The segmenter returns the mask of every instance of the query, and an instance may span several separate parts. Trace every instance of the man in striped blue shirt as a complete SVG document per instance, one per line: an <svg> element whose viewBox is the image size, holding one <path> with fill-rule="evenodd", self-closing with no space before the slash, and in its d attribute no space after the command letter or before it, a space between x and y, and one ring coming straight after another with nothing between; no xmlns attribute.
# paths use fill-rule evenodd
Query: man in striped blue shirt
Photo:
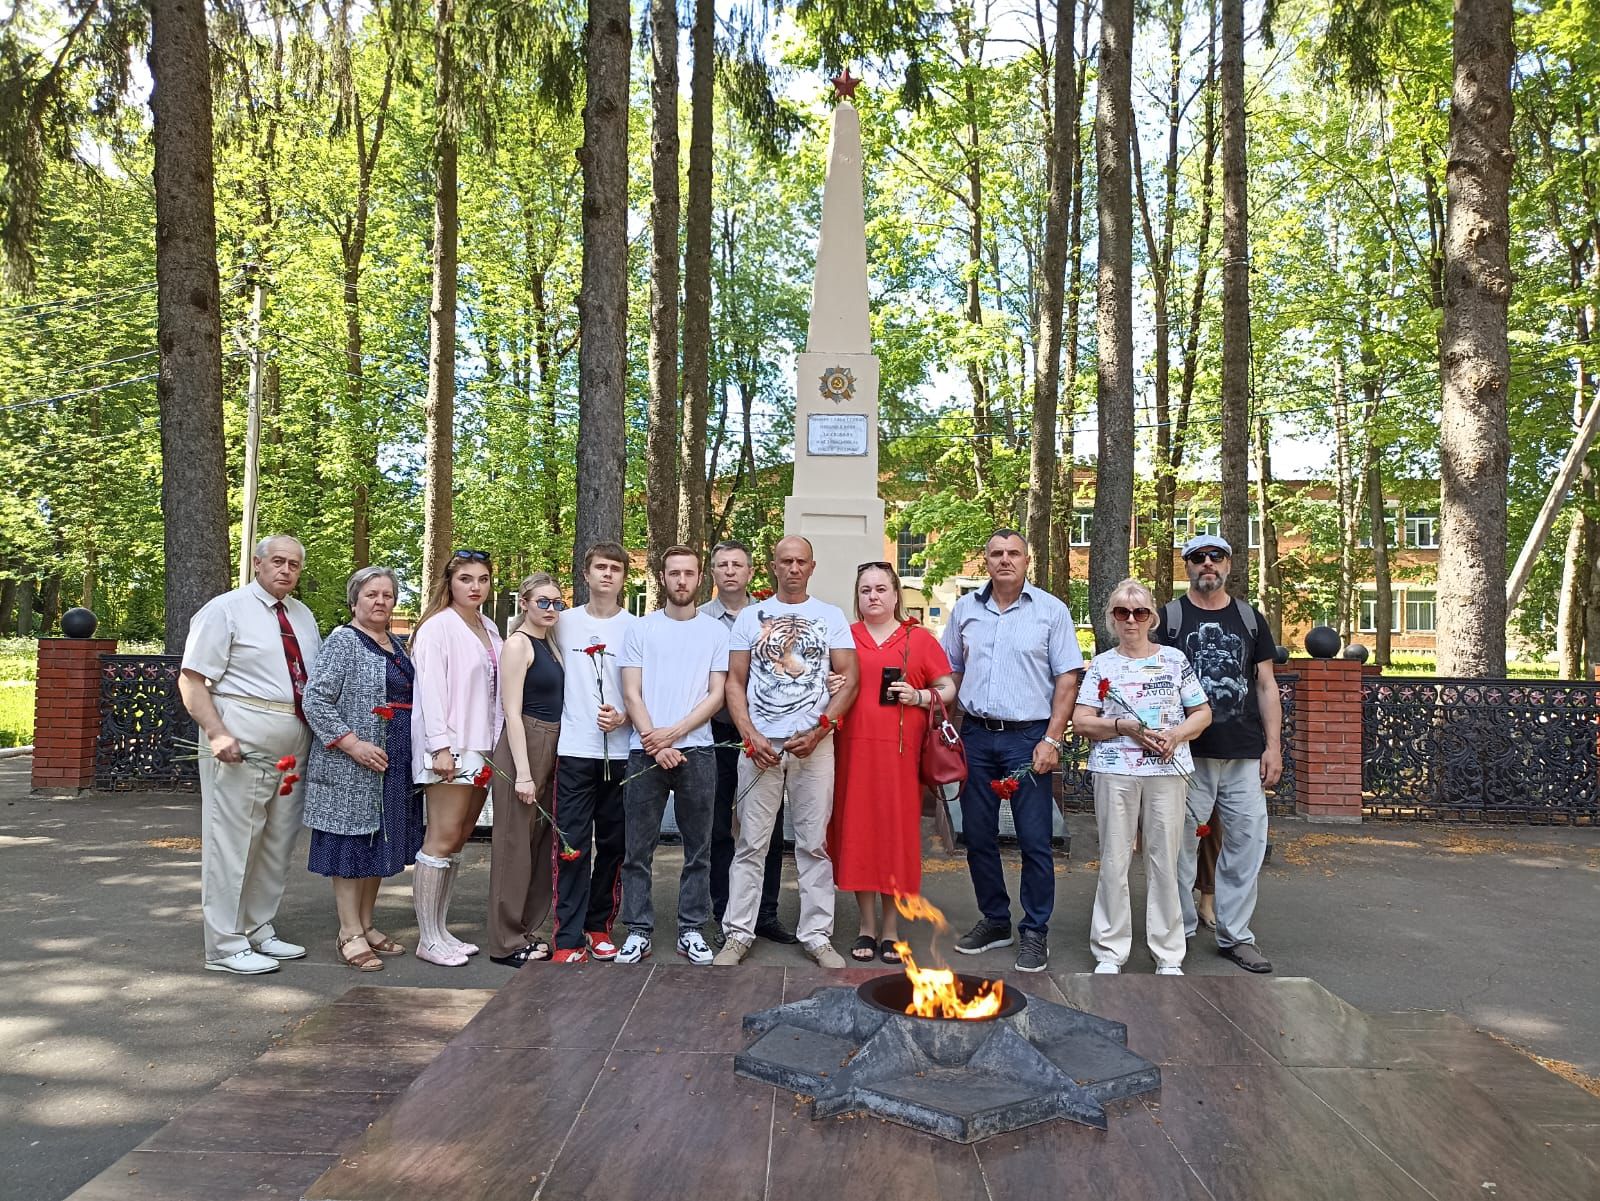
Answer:
<svg viewBox="0 0 1600 1201"><path fill-rule="evenodd" d="M1017 786L1010 803L1022 857L1020 947L1015 968L1025 972L1043 971L1048 962L1048 926L1056 894L1051 845L1053 809L1051 774L1056 771L1084 667L1072 617L1065 603L1028 582L1029 548L1020 532L1002 528L993 533L984 547L989 584L958 599L942 641L953 668L960 706L968 716L962 728L970 774L960 797L969 869L982 918L954 946L968 955L1014 943L1010 905L998 847L999 803L992 782L1015 777Z"/></svg>

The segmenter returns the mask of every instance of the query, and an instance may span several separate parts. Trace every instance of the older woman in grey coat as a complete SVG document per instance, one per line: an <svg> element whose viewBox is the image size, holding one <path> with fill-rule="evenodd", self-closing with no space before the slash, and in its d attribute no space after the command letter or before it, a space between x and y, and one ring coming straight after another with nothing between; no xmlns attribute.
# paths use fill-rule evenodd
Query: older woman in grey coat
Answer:
<svg viewBox="0 0 1600 1201"><path fill-rule="evenodd" d="M331 877L340 926L335 950L342 962L361 971L382 970L380 955L401 954L405 948L374 927L374 910L380 881L412 864L423 840L421 795L411 778L411 707L414 670L406 651L387 631L396 596L396 579L388 568L368 567L353 573L346 588L353 621L331 632L306 685L302 707L314 735L306 773L304 823L313 830L308 870Z"/></svg>

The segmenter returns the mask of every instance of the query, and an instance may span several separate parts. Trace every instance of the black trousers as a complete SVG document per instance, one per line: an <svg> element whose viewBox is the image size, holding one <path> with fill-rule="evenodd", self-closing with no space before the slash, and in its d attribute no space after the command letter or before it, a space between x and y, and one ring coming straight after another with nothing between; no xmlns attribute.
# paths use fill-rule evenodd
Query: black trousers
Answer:
<svg viewBox="0 0 1600 1201"><path fill-rule="evenodd" d="M717 781L712 827L710 883L713 916L720 924L728 902L729 874L735 848L732 826L734 804L737 794L737 773L739 757L743 753L739 747L718 745L716 749ZM780 806L764 866L763 887L757 915L758 925L776 921L783 860L783 810ZM712 725L714 741L719 744L736 741L739 737L736 727L714 721Z"/></svg>
<svg viewBox="0 0 1600 1201"><path fill-rule="evenodd" d="M621 872L625 849L625 815L621 783L627 774L627 761L562 757L558 760L556 788L552 808L556 831L554 944L559 948L583 947L585 931L609 932L617 916L621 895ZM561 858L568 848L578 853L576 859Z"/></svg>

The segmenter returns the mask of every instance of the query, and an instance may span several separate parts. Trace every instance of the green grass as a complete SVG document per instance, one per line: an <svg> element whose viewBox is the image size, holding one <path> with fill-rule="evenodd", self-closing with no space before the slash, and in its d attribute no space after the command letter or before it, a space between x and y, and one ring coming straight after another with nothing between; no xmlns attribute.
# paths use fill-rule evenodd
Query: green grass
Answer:
<svg viewBox="0 0 1600 1201"><path fill-rule="evenodd" d="M0 682L0 748L31 745L33 732L35 688L32 680L24 681L7 680Z"/></svg>

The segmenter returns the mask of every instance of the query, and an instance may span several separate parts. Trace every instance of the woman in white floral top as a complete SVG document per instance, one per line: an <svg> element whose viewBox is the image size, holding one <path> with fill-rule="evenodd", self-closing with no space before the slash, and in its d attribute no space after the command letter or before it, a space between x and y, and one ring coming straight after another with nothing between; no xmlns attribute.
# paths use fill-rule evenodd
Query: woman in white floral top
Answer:
<svg viewBox="0 0 1600 1201"><path fill-rule="evenodd" d="M1100 863L1090 940L1098 974L1117 974L1133 946L1128 874L1134 841L1142 820L1147 885L1146 940L1160 975L1181 975L1185 944L1177 868L1184 823L1187 780L1193 767L1188 743L1211 723L1211 711L1195 671L1181 651L1154 643L1149 636L1160 616L1149 589L1131 578L1115 587L1107 604L1106 623L1118 640L1118 646L1093 658L1079 690L1072 727L1093 742L1087 766L1094 775Z"/></svg>

